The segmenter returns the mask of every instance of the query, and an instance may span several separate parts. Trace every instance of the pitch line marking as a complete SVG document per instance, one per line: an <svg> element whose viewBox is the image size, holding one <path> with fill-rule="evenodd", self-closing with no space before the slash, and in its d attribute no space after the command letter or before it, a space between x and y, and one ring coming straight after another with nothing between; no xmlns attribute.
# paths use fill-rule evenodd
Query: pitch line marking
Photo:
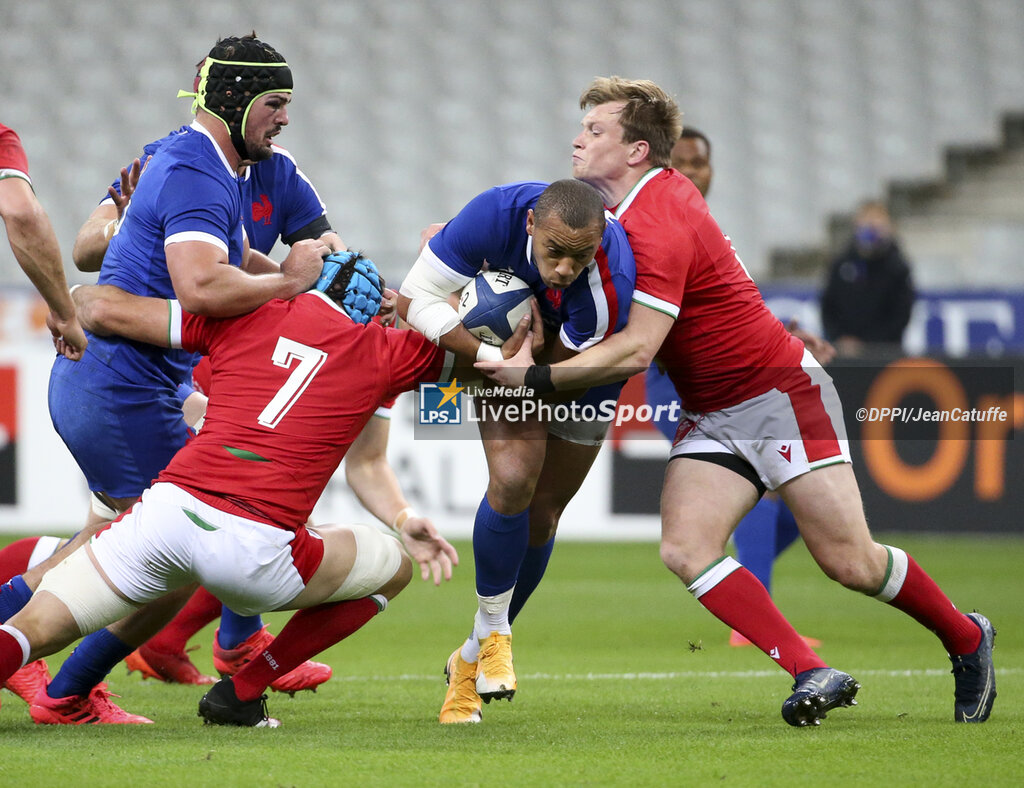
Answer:
<svg viewBox="0 0 1024 788"><path fill-rule="evenodd" d="M575 674L537 673L519 675L521 680L629 681L688 679L692 678L701 679L777 678L785 675L780 669L750 671L691 671L657 672L595 673ZM878 669L855 670L850 673L856 677L868 676L899 677L903 678L948 676L950 671L945 669L884 670ZM442 676L438 674L402 674L391 676L335 676L334 681L436 681ZM1024 674L1024 668L996 668L997 677Z"/></svg>

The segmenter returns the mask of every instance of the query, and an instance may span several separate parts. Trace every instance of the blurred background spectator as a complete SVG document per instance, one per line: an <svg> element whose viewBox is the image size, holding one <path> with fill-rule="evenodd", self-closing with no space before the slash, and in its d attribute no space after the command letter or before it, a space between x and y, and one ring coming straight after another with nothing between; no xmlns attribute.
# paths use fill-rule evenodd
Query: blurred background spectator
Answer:
<svg viewBox="0 0 1024 788"><path fill-rule="evenodd" d="M910 319L915 293L910 266L893 235L892 223L885 203L871 200L861 204L855 216L853 236L848 245L831 263L821 302L822 323L826 338L832 342L840 356L859 356L867 352L900 353L904 332Z"/></svg>

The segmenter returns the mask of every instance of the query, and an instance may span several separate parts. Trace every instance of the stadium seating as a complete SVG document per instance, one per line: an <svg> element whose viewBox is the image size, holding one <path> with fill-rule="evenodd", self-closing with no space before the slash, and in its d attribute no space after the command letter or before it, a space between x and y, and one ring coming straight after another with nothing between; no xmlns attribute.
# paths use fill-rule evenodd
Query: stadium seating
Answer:
<svg viewBox="0 0 1024 788"><path fill-rule="evenodd" d="M24 137L39 195L51 213L64 250L116 171L145 143L187 120L187 102L174 99L176 89L190 86L192 66L218 36L254 29L286 54L297 77L291 124L279 141L293 152L316 184L342 237L369 253L393 282L414 259L421 227L449 216L487 185L523 178L553 179L567 175L569 144L578 127L577 94L593 75L613 73L654 79L675 93L689 121L712 137L717 174L710 204L754 275L768 277L770 249L826 243L829 215L850 210L861 198L884 195L891 181L941 178L947 145L996 144L1003 112L1024 110L1024 4L1016 0L931 0L927 3L893 3L886 0L734 0L636 0L627 7L610 0L522 0L514 4L483 4L465 0L405 0L368 4L317 2L300 14L289 4L266 4L255 10L237 0L189 4L116 0L98 5L59 0L15 4L5 16L5 121ZM921 278L931 283L955 285L976 268L954 255ZM1019 240L1021 229L1005 224L984 233L984 248L1001 248ZM16 266L1 267L0 284L22 282ZM965 189L959 201L977 206L990 201ZM951 239L949 249L978 248L978 240ZM1015 285L1024 285L1024 269L1017 265Z"/></svg>

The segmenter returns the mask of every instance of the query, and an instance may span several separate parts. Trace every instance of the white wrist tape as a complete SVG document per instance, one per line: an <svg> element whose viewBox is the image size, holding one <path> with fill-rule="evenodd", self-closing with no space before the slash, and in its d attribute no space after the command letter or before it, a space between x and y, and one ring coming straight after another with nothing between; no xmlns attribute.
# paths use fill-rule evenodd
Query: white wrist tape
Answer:
<svg viewBox="0 0 1024 788"><path fill-rule="evenodd" d="M500 347L481 342L477 350L476 357L476 361L487 361L489 362L500 361L504 358Z"/></svg>
<svg viewBox="0 0 1024 788"><path fill-rule="evenodd" d="M400 533L403 525L409 519L418 515L411 505L399 510L390 526L393 531Z"/></svg>

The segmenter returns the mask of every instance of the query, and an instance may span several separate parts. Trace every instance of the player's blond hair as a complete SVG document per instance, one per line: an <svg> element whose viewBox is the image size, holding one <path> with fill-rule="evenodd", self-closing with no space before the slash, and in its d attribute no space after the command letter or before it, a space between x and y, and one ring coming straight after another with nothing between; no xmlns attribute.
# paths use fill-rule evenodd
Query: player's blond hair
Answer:
<svg viewBox="0 0 1024 788"><path fill-rule="evenodd" d="M648 80L628 80L618 76L596 77L580 96L580 108L585 109L605 103L623 101L625 105L619 115L619 122L623 129L623 142L646 141L650 148L648 159L653 166L670 167L672 148L680 136L682 128L682 114L676 102L657 84Z"/></svg>

